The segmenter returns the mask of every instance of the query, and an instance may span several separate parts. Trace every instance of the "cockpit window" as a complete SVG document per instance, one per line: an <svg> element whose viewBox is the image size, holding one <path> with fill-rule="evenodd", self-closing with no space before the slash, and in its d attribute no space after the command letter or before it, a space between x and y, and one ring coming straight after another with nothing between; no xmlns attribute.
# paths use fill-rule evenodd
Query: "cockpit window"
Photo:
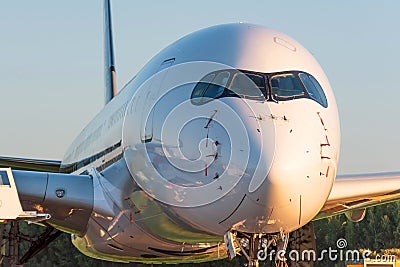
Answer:
<svg viewBox="0 0 400 267"><path fill-rule="evenodd" d="M222 94L227 83L229 79L230 74L227 70L219 73L211 73L205 76L201 81L197 83L192 93L191 97L193 104L199 105L210 101L214 98L216 98Z"/></svg>
<svg viewBox="0 0 400 267"><path fill-rule="evenodd" d="M209 85L205 91L203 97L208 98L217 98L221 96L225 89L229 79L230 75L231 74L227 71L223 71L215 75L215 77L209 84Z"/></svg>
<svg viewBox="0 0 400 267"><path fill-rule="evenodd" d="M214 79L215 75L216 74L212 73L206 76L199 82L195 88L195 89L192 94L193 97L198 97L203 96L203 95L205 91L208 87L213 79Z"/></svg>
<svg viewBox="0 0 400 267"><path fill-rule="evenodd" d="M299 73L299 76L307 91L311 98L313 99L324 107L328 106L327 100L322 88L318 82L312 75L304 73Z"/></svg>
<svg viewBox="0 0 400 267"><path fill-rule="evenodd" d="M276 73L262 73L239 70L223 70L213 72L208 74L198 82L193 90L191 97L191 102L195 105L201 105L209 102L214 99L226 97L238 97L251 100L272 101L276 102L285 101L302 98L307 98L315 101L325 108L328 106L327 99L321 86L313 76L307 73L298 71L291 71Z"/></svg>
<svg viewBox="0 0 400 267"><path fill-rule="evenodd" d="M243 98L254 99L254 98L259 99L257 98L265 99L263 92L265 92L265 83L263 75L248 73L237 72L234 76L230 85L229 88L232 92Z"/></svg>
<svg viewBox="0 0 400 267"><path fill-rule="evenodd" d="M271 85L272 97L277 100L285 100L297 98L304 97L305 93L303 88L299 81L295 75L291 73L285 73L283 74L275 75L271 77L270 81Z"/></svg>
<svg viewBox="0 0 400 267"><path fill-rule="evenodd" d="M225 97L239 97L249 99L256 99L265 100L265 79L263 75L261 75L250 73L243 73L237 70L222 70L224 71L215 72L208 74L197 83L192 93L191 98L193 104L198 105L204 104L214 99Z"/></svg>

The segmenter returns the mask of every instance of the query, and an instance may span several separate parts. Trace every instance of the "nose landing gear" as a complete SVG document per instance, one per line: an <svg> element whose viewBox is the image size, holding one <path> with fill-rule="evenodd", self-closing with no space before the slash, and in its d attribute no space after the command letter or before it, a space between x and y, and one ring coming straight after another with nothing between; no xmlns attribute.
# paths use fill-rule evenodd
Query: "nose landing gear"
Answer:
<svg viewBox="0 0 400 267"><path fill-rule="evenodd" d="M274 262L276 267L312 267L315 260L315 258L302 259L302 255L316 255L312 253L312 250L315 254L315 238L312 223L310 223L291 233L291 237L289 239L289 233L264 234L260 233L252 234L233 231L227 232L224 237L225 243L227 248L228 258L231 259L240 253L245 256L247 260L247 267L258 267L260 261L267 261ZM288 248L290 250L289 255L287 252Z"/></svg>
<svg viewBox="0 0 400 267"><path fill-rule="evenodd" d="M252 234L236 232L227 232L224 237L229 259L232 259L235 255L241 254L245 256L247 260L247 267L258 267L260 261L271 260L269 261L275 260L276 267L288 267L286 260L284 257L289 239L289 234L278 234L274 235L256 234Z"/></svg>

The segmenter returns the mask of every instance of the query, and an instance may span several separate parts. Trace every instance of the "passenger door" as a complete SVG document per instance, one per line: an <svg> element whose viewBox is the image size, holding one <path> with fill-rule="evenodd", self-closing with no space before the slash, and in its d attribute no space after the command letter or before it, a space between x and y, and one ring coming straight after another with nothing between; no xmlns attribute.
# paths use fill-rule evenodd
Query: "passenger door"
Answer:
<svg viewBox="0 0 400 267"><path fill-rule="evenodd" d="M142 118L142 124L141 139L143 143L151 142L153 137L153 122L154 112L156 108L156 101L159 96L159 92L163 82L168 72L167 68L173 65L175 58L170 58L163 61L160 66L158 70L156 75L152 78L151 85L151 89L147 95L145 105L148 105L149 107L153 106L151 109L149 114L144 114Z"/></svg>

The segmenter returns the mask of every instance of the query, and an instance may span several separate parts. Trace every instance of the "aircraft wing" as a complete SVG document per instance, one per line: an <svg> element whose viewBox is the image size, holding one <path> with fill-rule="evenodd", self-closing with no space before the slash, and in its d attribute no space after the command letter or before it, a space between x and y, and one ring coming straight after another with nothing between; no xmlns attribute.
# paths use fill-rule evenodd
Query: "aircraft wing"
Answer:
<svg viewBox="0 0 400 267"><path fill-rule="evenodd" d="M352 212L363 211L368 207L379 205L393 201L400 200L400 172L389 172L387 173L364 174L348 175L338 175L335 181L331 192L321 211L314 220L320 219L343 213Z"/></svg>
<svg viewBox="0 0 400 267"><path fill-rule="evenodd" d="M0 156L0 168L7 168L9 167L15 170L38 171L43 172L59 172L61 161L52 160L32 159L23 158L7 157Z"/></svg>

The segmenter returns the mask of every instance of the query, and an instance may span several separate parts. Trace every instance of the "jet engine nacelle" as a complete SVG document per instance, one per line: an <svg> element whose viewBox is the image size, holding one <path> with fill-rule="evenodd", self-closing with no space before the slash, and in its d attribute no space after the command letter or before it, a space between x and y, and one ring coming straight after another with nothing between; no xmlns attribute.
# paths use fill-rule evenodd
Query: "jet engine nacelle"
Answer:
<svg viewBox="0 0 400 267"><path fill-rule="evenodd" d="M88 175L77 175L54 173L39 172L17 171L12 172L23 211L35 211L42 213L49 214L51 217L47 222L56 228L66 232L72 233L81 236L86 232L87 224L93 208L94 194L92 177Z"/></svg>

